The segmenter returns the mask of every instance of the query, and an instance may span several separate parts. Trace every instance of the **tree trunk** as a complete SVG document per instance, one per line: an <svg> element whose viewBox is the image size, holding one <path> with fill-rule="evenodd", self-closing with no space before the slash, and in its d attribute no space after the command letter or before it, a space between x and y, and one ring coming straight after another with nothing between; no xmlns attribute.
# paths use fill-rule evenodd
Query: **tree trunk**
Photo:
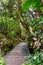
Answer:
<svg viewBox="0 0 43 65"><path fill-rule="evenodd" d="M41 4L43 4L43 0L41 0Z"/></svg>

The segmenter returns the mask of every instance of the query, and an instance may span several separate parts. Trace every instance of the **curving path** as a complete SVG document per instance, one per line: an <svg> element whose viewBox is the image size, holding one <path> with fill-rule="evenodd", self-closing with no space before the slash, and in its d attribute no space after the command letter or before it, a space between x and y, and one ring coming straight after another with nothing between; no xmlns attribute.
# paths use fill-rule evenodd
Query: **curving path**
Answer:
<svg viewBox="0 0 43 65"><path fill-rule="evenodd" d="M14 48L4 57L6 61L6 65L22 65L22 64L25 60L27 55L28 56L29 55L29 51L27 43L23 42L19 44Z"/></svg>

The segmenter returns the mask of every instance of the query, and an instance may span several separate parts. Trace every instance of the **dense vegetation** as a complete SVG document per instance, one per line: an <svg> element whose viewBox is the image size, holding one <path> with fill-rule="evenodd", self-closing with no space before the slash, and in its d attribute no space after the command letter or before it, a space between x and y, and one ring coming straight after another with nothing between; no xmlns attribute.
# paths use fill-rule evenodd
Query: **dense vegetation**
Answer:
<svg viewBox="0 0 43 65"><path fill-rule="evenodd" d="M0 61L0 65L5 65L6 64L3 58L1 58Z"/></svg>
<svg viewBox="0 0 43 65"><path fill-rule="evenodd" d="M25 62L23 62L25 63L21 65L43 65L43 53L36 53L36 54L28 56L28 60Z"/></svg>
<svg viewBox="0 0 43 65"><path fill-rule="evenodd" d="M28 43L28 48L29 46L30 53L34 53L35 50L38 49L36 50L42 52L43 50L43 0L0 0L0 49L2 53L2 57L4 55L16 45L20 42L24 41Z"/></svg>

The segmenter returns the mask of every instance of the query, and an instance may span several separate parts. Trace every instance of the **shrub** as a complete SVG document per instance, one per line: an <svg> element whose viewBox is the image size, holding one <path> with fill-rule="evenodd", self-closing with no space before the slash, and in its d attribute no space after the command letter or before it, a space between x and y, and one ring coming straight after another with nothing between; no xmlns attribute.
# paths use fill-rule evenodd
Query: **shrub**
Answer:
<svg viewBox="0 0 43 65"><path fill-rule="evenodd" d="M0 65L6 65L5 61L2 57L0 60Z"/></svg>
<svg viewBox="0 0 43 65"><path fill-rule="evenodd" d="M43 53L41 52L39 53L37 53L33 55L28 56L27 62L26 60L22 65L43 65Z"/></svg>

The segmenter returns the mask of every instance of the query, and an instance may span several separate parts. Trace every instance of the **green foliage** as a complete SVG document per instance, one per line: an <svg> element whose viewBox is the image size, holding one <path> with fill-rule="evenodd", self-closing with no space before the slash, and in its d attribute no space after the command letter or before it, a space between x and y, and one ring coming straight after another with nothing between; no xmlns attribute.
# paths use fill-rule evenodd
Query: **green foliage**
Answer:
<svg viewBox="0 0 43 65"><path fill-rule="evenodd" d="M26 34L26 31L30 32L29 27L28 25L32 26L32 29L34 31L35 34L35 30L37 30L39 25L39 23L42 20L41 18L37 18L36 14L39 12L36 13L36 14L33 14L33 15L35 15L34 17L32 16L33 11L32 11L28 13L29 16L27 17L27 16L25 12L27 12L27 10L33 9L32 10L37 10L38 9L41 10L42 13L43 13L43 6L41 4L40 0L6 0L4 1L4 0L1 0L0 3L1 3L1 6L0 6L0 33L3 33L4 35L8 36L11 38L15 41L15 38L18 38L18 36L20 36L22 32L22 34ZM4 46L5 48L4 48L4 51L6 51L6 47L5 47L6 45ZM20 25L20 23L23 24L23 27ZM23 18L22 23L21 20L19 20ZM29 17L30 19L27 20L28 17ZM28 29L28 30L25 30L25 28ZM21 26L21 29L20 29L20 26ZM42 15L40 15L41 17ZM30 33L30 35L32 34ZM17 39L16 40L18 42ZM36 19L35 16L36 16ZM23 16L23 15L25 15ZM33 18L33 20L32 19ZM27 25L27 24L29 24ZM26 27L24 28L24 27ZM2 3L1 2L2 2ZM43 18L43 17L42 17ZM28 30L29 30L29 31ZM37 32L37 31L36 31ZM20 34L19 33L20 33ZM28 35L27 35L28 36ZM17 36L17 37L16 36ZM9 46L9 45L8 45Z"/></svg>
<svg viewBox="0 0 43 65"><path fill-rule="evenodd" d="M41 3L40 4L40 0L35 0L37 1L33 0L23 0L23 10L25 11L30 8L32 7L33 8L39 8ZM34 3L34 4L33 5L33 3Z"/></svg>
<svg viewBox="0 0 43 65"><path fill-rule="evenodd" d="M18 20L14 21L13 18L9 18L8 16L7 20L5 17L1 17L0 20L0 32L6 34L6 31L9 36L11 35L12 36L16 35L17 31L18 33L20 29L20 24ZM19 24L19 25L18 26L18 24Z"/></svg>
<svg viewBox="0 0 43 65"><path fill-rule="evenodd" d="M40 9L42 12L43 15L43 6L41 6Z"/></svg>
<svg viewBox="0 0 43 65"><path fill-rule="evenodd" d="M6 65L4 58L1 58L0 61L0 65Z"/></svg>
<svg viewBox="0 0 43 65"><path fill-rule="evenodd" d="M6 65L6 63L3 57L2 56L2 52L0 50L0 65Z"/></svg>
<svg viewBox="0 0 43 65"><path fill-rule="evenodd" d="M38 17L40 18L34 19L34 21L32 23L33 30L37 30L39 26L39 23L41 23L42 17Z"/></svg>
<svg viewBox="0 0 43 65"><path fill-rule="evenodd" d="M43 65L43 53L40 52L39 54L38 52L33 55L28 56L28 57L27 61L23 62L25 63L21 65Z"/></svg>

